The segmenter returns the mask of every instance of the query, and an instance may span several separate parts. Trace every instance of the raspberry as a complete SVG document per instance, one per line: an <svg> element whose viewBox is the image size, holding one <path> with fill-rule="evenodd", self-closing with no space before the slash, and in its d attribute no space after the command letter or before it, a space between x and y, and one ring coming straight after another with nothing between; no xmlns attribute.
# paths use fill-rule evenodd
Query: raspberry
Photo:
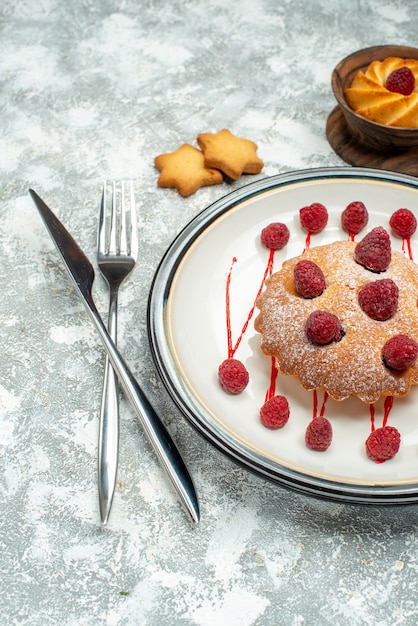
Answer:
<svg viewBox="0 0 418 626"><path fill-rule="evenodd" d="M332 439L332 426L328 419L320 416L312 419L307 428L305 434L305 441L308 448L318 451L323 451L327 450L331 443Z"/></svg>
<svg viewBox="0 0 418 626"><path fill-rule="evenodd" d="M287 399L283 396L274 396L263 405L260 410L260 417L261 421L265 427L273 429L278 429L284 426L288 421L290 413Z"/></svg>
<svg viewBox="0 0 418 626"><path fill-rule="evenodd" d="M399 371L406 369L416 361L418 354L418 344L413 339L406 335L399 334L389 339L385 344L382 351L383 359L386 366L391 369Z"/></svg>
<svg viewBox="0 0 418 626"><path fill-rule="evenodd" d="M417 221L413 213L409 209L405 208L401 208L393 213L389 221L389 224L393 232L400 237L406 239L411 237L415 233L417 226Z"/></svg>
<svg viewBox="0 0 418 626"><path fill-rule="evenodd" d="M344 230L351 234L356 235L365 227L368 222L368 212L363 202L359 201L354 201L349 203L342 213L341 218L342 226Z"/></svg>
<svg viewBox="0 0 418 626"><path fill-rule="evenodd" d="M264 246L270 249L275 250L279 250L285 247L289 240L290 234L288 227L285 224L277 222L278 223L272 223L263 229L261 233L261 241Z"/></svg>
<svg viewBox="0 0 418 626"><path fill-rule="evenodd" d="M237 394L243 391L249 382L249 375L244 365L238 359L229 358L222 362L218 369L218 376L220 384L223 390L231 394Z"/></svg>
<svg viewBox="0 0 418 626"><path fill-rule="evenodd" d="M367 456L378 463L383 462L392 458L396 455L399 449L401 440L399 431L395 427L385 426L375 430L370 434L365 443Z"/></svg>
<svg viewBox="0 0 418 626"><path fill-rule="evenodd" d="M333 341L339 341L343 335L339 318L334 314L324 311L318 310L311 313L308 318L305 325L305 332L310 342L316 345L325 345L330 343Z"/></svg>
<svg viewBox="0 0 418 626"><path fill-rule="evenodd" d="M294 266L294 282L297 293L304 298L311 299L321 295L325 289L325 279L322 271L318 265L309 260L301 260Z"/></svg>
<svg viewBox="0 0 418 626"><path fill-rule="evenodd" d="M358 293L358 299L361 309L372 319L379 321L384 321L390 319L395 313L397 309L399 289L395 283L390 279L383 279L367 283Z"/></svg>
<svg viewBox="0 0 418 626"><path fill-rule="evenodd" d="M415 87L415 80L414 75L410 69L410 68L404 66L394 71L387 77L385 86L388 90L392 92L399 93L406 96L410 95L413 91Z"/></svg>
<svg viewBox="0 0 418 626"><path fill-rule="evenodd" d="M391 259L391 245L389 235L385 229L380 226L370 231L356 246L355 251L355 258L356 262L373 272L379 273L385 271L389 266Z"/></svg>
<svg viewBox="0 0 418 626"><path fill-rule="evenodd" d="M299 210L300 216L300 222L302 227L309 233L314 234L318 233L324 229L328 221L328 212L324 205L318 203L314 203L310 205L302 208Z"/></svg>

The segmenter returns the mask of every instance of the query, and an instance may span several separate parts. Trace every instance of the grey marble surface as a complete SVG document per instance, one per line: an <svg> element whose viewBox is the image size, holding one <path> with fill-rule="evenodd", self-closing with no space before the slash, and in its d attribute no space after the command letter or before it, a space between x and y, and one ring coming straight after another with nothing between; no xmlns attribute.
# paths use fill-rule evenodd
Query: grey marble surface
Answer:
<svg viewBox="0 0 418 626"><path fill-rule="evenodd" d="M259 178L290 170L344 164L325 141L325 121L335 103L329 86L332 69L343 56L359 48L384 43L416 44L418 0L353 0L242 0L238 2L194 0L101 1L77 0L3 0L0 9L0 229L1 289L0 332L0 624L30 626L209 626L414 625L418 622L416 506L401 509L363 508L319 501L284 490L239 468L196 433L173 405L157 376L146 338L146 298L157 263L176 233L207 205L250 180L246 176L231 184L208 187L183 200L175 191L156 188L155 154L172 151L185 142L194 143L198 132L215 132L223 127L257 142L265 167ZM103 366L103 351L28 195L31 186L51 205L95 263L96 222L102 179L133 176L139 191L141 259L122 290L119 346L178 444L194 476L201 500L202 523L192 527L179 505L128 405L123 401L119 482L108 527L99 524L96 469L99 403ZM104 283L98 279L95 291L99 310L106 312L107 295Z"/></svg>

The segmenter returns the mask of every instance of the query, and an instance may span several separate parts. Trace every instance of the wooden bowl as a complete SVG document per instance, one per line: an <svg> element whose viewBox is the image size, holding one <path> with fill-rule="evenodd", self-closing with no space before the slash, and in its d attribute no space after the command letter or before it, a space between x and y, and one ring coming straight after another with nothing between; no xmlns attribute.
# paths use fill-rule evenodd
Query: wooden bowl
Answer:
<svg viewBox="0 0 418 626"><path fill-rule="evenodd" d="M350 131L358 142L363 145L369 146L375 150L387 151L409 148L418 146L418 128L405 128L383 125L372 121L356 113L348 106L345 96L345 89L350 86L358 70L365 70L374 60L382 61L388 57L394 57L418 59L418 49L404 46L388 45L381 45L360 50L348 56L339 62L332 73L331 82L332 89Z"/></svg>

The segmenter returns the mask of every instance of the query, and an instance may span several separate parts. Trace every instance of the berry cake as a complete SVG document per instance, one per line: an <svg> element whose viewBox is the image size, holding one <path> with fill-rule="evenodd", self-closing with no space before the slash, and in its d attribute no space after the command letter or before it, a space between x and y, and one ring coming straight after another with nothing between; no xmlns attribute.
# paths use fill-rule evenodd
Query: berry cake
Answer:
<svg viewBox="0 0 418 626"><path fill-rule="evenodd" d="M265 290L255 303L259 311L255 321L255 328L261 335L261 349L267 355L275 358L279 373L296 376L306 390L323 389L334 399L340 401L352 395L367 403L373 403L383 396L404 396L410 391L411 385L418 384L418 266L403 253L391 250L389 234L379 226L370 232L358 243L351 241L340 241L308 249L301 256L285 261L280 269L267 280Z"/></svg>
<svg viewBox="0 0 418 626"><path fill-rule="evenodd" d="M373 61L365 71L359 71L354 78L353 82L345 91L346 100L350 107L357 113L375 122L389 126L418 128L418 60L389 57L381 61Z"/></svg>

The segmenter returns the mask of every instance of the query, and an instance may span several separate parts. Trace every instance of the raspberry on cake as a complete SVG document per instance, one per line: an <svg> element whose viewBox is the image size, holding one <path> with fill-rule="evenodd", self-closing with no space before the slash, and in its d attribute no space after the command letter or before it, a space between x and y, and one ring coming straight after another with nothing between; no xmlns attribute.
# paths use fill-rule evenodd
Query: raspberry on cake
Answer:
<svg viewBox="0 0 418 626"><path fill-rule="evenodd" d="M382 279L368 283L360 289L358 296L359 304L363 311L372 319L380 321L384 321L393 317L397 310L399 290L396 284L390 279Z"/></svg>
<svg viewBox="0 0 418 626"><path fill-rule="evenodd" d="M389 234L380 226L371 231L356 245L355 252L355 259L359 264L372 271L378 273L386 271L389 266L391 259L391 246Z"/></svg>
<svg viewBox="0 0 418 626"><path fill-rule="evenodd" d="M418 343L407 335L400 335L398 334L388 340L383 347L382 353L384 362L388 368L398 371L404 370L414 364L417 359L418 353Z"/></svg>
<svg viewBox="0 0 418 626"><path fill-rule="evenodd" d="M326 287L325 278L321 269L314 263L306 259L303 259L296 264L294 268L294 277L295 289L299 295L305 298L314 298L322 294Z"/></svg>
<svg viewBox="0 0 418 626"><path fill-rule="evenodd" d="M340 321L338 317L332 313L316 310L311 313L306 321L305 328L306 335L310 342L318 346L326 345L332 342L341 340L343 334Z"/></svg>

